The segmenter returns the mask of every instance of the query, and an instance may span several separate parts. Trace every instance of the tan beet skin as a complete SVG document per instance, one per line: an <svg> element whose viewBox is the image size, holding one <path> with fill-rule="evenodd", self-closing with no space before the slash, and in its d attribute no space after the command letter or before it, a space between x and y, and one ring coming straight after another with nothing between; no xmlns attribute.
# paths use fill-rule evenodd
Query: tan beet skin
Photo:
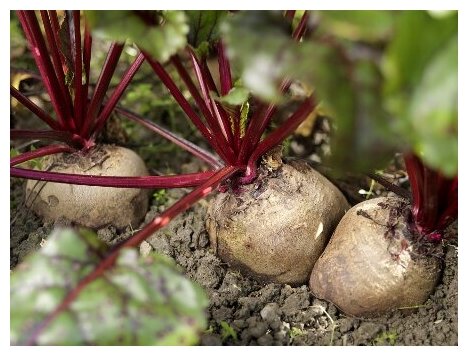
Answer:
<svg viewBox="0 0 468 356"><path fill-rule="evenodd" d="M333 303L348 315L359 316L375 316L401 307L413 307L424 303L436 286L441 270L440 262L438 258L421 254L412 239L403 213L388 225L395 225L393 234L387 226L391 209L401 210L407 203L399 199L382 197L363 202L350 209L339 223L326 249L313 268L310 280L310 289L315 296Z"/></svg>
<svg viewBox="0 0 468 356"><path fill-rule="evenodd" d="M211 245L222 259L232 266L261 281L283 283L298 285L306 282L314 264L322 252L337 223L349 207L344 196L332 183L305 163L300 161L296 161L289 164L283 164L265 177L260 176L254 183L241 187L242 193L237 195L224 193L216 195L209 209L207 224Z"/></svg>
<svg viewBox="0 0 468 356"><path fill-rule="evenodd" d="M55 221L62 217L84 226L96 228L112 225L118 228L124 228L130 225L135 229L148 210L148 191L134 188L117 188L76 185L29 180L26 185L26 201L36 214L42 217L46 221ZM106 145L96 148L84 155L79 153L69 154L58 154L48 158L44 162L44 168L50 167L51 172L109 176L145 176L149 174L143 161L135 152L122 147Z"/></svg>

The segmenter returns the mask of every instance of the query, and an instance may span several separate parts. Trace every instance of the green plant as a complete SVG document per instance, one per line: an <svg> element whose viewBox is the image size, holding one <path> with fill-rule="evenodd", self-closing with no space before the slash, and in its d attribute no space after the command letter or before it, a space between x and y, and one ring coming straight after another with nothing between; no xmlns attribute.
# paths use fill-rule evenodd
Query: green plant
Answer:
<svg viewBox="0 0 468 356"><path fill-rule="evenodd" d="M39 252L28 257L21 269L12 274L10 290L11 304L11 344L66 345L86 344L99 345L190 345L197 341L198 333L206 327L204 309L207 305L207 299L202 289L182 276L172 260L154 253L141 259L136 249L126 248L118 251L115 264L104 272L100 266L100 257L108 252L108 248L90 230L55 230ZM43 323L51 322L46 332L39 333ZM91 283L85 283L90 272L97 276ZM69 304L62 304L63 299L72 299L73 289L76 296ZM51 319L60 312L58 318Z"/></svg>
<svg viewBox="0 0 468 356"><path fill-rule="evenodd" d="M224 320L220 322L221 332L221 338L224 343L226 341L230 338L237 342L238 338L236 331Z"/></svg>
<svg viewBox="0 0 468 356"><path fill-rule="evenodd" d="M296 338L305 334L304 330L301 329L297 327L293 327L287 332L289 333L289 337L293 340Z"/></svg>
<svg viewBox="0 0 468 356"><path fill-rule="evenodd" d="M381 333L373 340L373 345L378 346L385 345L389 345L394 346L398 337L398 334L394 331L385 331Z"/></svg>
<svg viewBox="0 0 468 356"><path fill-rule="evenodd" d="M167 193L165 189L158 189L160 190L156 190L153 194L153 198L157 203L159 205L164 205L167 201L168 200Z"/></svg>

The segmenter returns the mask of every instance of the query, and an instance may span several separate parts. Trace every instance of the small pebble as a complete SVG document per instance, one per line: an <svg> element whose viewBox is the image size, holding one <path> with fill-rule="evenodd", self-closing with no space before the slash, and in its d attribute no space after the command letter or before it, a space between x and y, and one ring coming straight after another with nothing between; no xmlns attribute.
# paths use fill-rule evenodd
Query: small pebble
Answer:
<svg viewBox="0 0 468 356"><path fill-rule="evenodd" d="M140 253L143 257L147 256L151 253L152 249L151 245L146 241L143 241L140 245Z"/></svg>

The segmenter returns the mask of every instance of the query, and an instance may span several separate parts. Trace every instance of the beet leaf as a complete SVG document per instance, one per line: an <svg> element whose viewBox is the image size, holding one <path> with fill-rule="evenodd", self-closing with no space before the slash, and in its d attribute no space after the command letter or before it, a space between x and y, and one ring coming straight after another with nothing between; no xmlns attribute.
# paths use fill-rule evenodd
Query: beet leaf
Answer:
<svg viewBox="0 0 468 356"><path fill-rule="evenodd" d="M11 306L11 344L17 345L190 345L197 341L199 333L207 327L204 310L209 302L201 288L184 277L176 267L174 262L166 257L154 254L139 258L137 249L127 248L120 250L114 266L82 288L81 293L47 327L40 329L41 322L59 305L63 299L87 274L98 266L107 248L92 231L82 230L78 233L72 230L56 230L46 241L44 247L37 253L28 257L24 262L11 276L10 296Z"/></svg>

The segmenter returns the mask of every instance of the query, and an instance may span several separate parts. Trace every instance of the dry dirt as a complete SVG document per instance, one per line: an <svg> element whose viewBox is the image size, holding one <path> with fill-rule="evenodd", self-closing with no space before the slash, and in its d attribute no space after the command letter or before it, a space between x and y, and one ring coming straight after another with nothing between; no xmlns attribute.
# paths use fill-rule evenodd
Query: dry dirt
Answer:
<svg viewBox="0 0 468 356"><path fill-rule="evenodd" d="M156 233L139 247L142 254L155 250L172 257L184 270L187 276L202 285L209 296L210 304L207 313L209 325L206 331L201 337L200 345L458 345L458 270L457 223L450 227L444 247L445 268L439 285L426 303L411 310L398 310L378 319L361 319L347 317L331 304L313 297L306 285L294 288L288 285L276 284L262 284L241 275L238 271L231 269L211 252L204 222L208 202L203 200L184 214L175 219L164 229ZM23 208L24 183L20 180L11 179L11 250L10 264L12 269L28 253L39 248L54 226L42 224L33 213ZM121 233L111 226L97 231L102 240L112 244L129 237L132 233L131 226ZM152 206L145 219L149 220L185 193L181 190L174 190L167 194L169 200L162 206ZM59 221L54 225L67 225L68 221Z"/></svg>

